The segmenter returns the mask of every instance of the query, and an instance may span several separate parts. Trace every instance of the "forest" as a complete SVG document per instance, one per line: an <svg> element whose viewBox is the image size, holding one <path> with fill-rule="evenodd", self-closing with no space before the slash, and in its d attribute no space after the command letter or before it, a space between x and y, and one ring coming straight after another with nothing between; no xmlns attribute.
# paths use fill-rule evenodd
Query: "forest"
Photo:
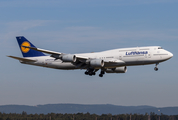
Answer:
<svg viewBox="0 0 178 120"><path fill-rule="evenodd" d="M68 114L53 113L45 114L27 114L24 110L21 114L11 113L8 114L4 113L0 113L0 120L178 120L178 115L163 115L165 114L158 115L154 113L147 114L147 112L145 115L139 114L122 114L118 115L106 114L99 115L87 113Z"/></svg>

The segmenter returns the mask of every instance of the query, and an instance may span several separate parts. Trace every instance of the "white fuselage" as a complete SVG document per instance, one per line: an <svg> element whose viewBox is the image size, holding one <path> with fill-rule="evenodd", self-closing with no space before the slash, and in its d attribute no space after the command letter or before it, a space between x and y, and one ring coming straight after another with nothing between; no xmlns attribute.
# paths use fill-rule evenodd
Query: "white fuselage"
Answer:
<svg viewBox="0 0 178 120"><path fill-rule="evenodd" d="M114 68L124 66L140 65L153 64L157 64L161 62L165 61L169 59L174 55L158 46L151 46L149 47L140 47L126 48L116 49L100 52L90 53L76 54L74 55L80 56L87 57L90 59L101 59L105 61L110 60L119 60L124 62L122 62L105 64L104 67L105 68ZM54 57L46 56L43 56L39 57L28 57L29 59L36 60L36 62L23 62L21 63L27 64L39 66L52 68L57 69L86 69L85 67L83 68L79 66L74 63L70 62L63 62L62 60L53 58Z"/></svg>

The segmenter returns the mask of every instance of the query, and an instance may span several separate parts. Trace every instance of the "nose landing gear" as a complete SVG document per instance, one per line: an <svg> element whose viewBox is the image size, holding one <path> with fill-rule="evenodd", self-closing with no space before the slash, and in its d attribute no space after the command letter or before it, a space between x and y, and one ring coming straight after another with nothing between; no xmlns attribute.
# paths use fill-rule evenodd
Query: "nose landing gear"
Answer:
<svg viewBox="0 0 178 120"><path fill-rule="evenodd" d="M156 66L160 63L156 63L154 70L157 71L158 71L158 67Z"/></svg>
<svg viewBox="0 0 178 120"><path fill-rule="evenodd" d="M158 68L156 67L153 69L156 71L158 71Z"/></svg>

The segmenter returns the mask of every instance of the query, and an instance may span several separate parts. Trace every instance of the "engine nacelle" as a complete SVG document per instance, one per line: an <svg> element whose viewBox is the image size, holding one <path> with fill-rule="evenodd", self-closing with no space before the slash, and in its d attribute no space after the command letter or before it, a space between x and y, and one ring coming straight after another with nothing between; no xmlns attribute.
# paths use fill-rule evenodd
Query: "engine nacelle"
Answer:
<svg viewBox="0 0 178 120"><path fill-rule="evenodd" d="M66 55L62 55L61 59L62 59L63 62L76 62L77 59L75 55L67 54Z"/></svg>
<svg viewBox="0 0 178 120"><path fill-rule="evenodd" d="M106 73L126 73L127 71L127 67L125 66L123 67L110 68L106 69Z"/></svg>
<svg viewBox="0 0 178 120"><path fill-rule="evenodd" d="M100 68L104 66L104 61L100 59L95 59L90 61L90 66L95 67L99 67Z"/></svg>

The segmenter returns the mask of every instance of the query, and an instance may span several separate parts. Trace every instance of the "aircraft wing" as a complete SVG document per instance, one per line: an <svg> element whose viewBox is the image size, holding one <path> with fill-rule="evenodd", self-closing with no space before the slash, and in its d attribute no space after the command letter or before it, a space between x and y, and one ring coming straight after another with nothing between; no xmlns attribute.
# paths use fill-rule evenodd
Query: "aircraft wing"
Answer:
<svg viewBox="0 0 178 120"><path fill-rule="evenodd" d="M103 61L106 63L113 63L117 64L126 63L124 61L116 59L108 59Z"/></svg>
<svg viewBox="0 0 178 120"><path fill-rule="evenodd" d="M29 48L33 50L39 51L45 53L54 55L58 55L65 54L63 53L52 51L47 50L33 47L26 46L22 46L28 48ZM76 57L81 60L85 60L90 59L88 57L80 56L77 55Z"/></svg>
<svg viewBox="0 0 178 120"><path fill-rule="evenodd" d="M90 58L88 57L87 57L76 55L76 57L80 60L86 60Z"/></svg>
<svg viewBox="0 0 178 120"><path fill-rule="evenodd" d="M11 58L19 60L25 62L36 62L36 60L29 59L27 58L23 58L12 56L8 56L6 57L11 57Z"/></svg>
<svg viewBox="0 0 178 120"><path fill-rule="evenodd" d="M39 51L44 53L51 54L61 55L63 53L52 51L47 50L38 48L26 46L23 46L23 47L32 49L33 50Z"/></svg>

